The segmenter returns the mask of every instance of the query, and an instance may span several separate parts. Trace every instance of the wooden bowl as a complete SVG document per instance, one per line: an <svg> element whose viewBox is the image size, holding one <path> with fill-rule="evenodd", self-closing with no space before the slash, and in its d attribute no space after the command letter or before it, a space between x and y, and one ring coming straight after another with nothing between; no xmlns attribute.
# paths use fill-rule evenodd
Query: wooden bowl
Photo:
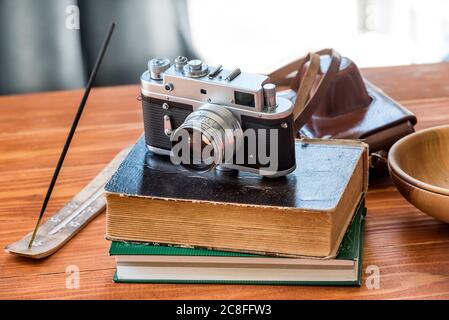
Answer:
<svg viewBox="0 0 449 320"><path fill-rule="evenodd" d="M449 126L442 126L424 130L410 135L396 142L389 152L388 161L390 173L397 188L406 199L420 210L441 220L449 223Z"/></svg>
<svg viewBox="0 0 449 320"><path fill-rule="evenodd" d="M435 218L444 222L449 223L449 196L425 190L410 184L396 175L392 170L390 173L393 181L396 187L405 199L406 199L414 206L418 209L427 214Z"/></svg>

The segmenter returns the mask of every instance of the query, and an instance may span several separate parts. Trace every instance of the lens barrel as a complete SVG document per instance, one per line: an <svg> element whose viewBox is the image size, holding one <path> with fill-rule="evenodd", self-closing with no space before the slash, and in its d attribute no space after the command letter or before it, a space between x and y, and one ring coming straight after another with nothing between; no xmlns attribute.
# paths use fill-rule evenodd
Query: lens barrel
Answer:
<svg viewBox="0 0 449 320"><path fill-rule="evenodd" d="M236 145L236 141L242 141L243 134L241 126L239 122L233 114L224 106L212 104L206 104L193 112L187 117L183 124L176 129L172 136L172 143L173 147L179 143L186 144L178 148L181 152L173 156L181 157L180 163L185 167L191 170L203 172L211 170L218 165L232 162L235 151L240 147Z"/></svg>

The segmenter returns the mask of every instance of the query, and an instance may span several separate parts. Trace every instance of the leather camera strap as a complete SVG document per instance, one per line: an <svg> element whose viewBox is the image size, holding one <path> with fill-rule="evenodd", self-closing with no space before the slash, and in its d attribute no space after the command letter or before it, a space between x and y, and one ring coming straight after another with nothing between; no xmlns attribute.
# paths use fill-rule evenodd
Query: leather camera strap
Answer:
<svg viewBox="0 0 449 320"><path fill-rule="evenodd" d="M306 58L310 62L308 65L304 75L298 88L295 102L293 110L293 115L295 126L297 121L301 121L302 115L308 101L317 75L318 75L320 68L320 56L314 53L309 53Z"/></svg>
<svg viewBox="0 0 449 320"><path fill-rule="evenodd" d="M325 98L330 86L340 67L341 59L340 55L334 49L325 49L315 53L311 53L298 61L298 70L296 75L292 80L290 84L291 89L297 91L297 95L293 111L295 131L297 131L305 125L315 112L323 99ZM311 97L310 96L316 77L318 74L320 69L321 61L320 57L326 55L330 56L330 61L329 66L317 85ZM309 62L304 76L302 76L303 67Z"/></svg>

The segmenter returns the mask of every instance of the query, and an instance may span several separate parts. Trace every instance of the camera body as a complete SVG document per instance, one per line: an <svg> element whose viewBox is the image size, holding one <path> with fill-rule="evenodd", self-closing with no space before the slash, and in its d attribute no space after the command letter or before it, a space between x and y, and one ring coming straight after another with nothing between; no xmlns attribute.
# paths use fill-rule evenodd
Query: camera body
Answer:
<svg viewBox="0 0 449 320"><path fill-rule="evenodd" d="M166 58L153 59L148 62L148 69L141 77L141 95L146 146L154 153L173 157L176 143L179 139L179 132L183 130L187 132L187 144L194 144L195 134L199 134L200 148L192 146L186 150L199 150L204 153L206 147L210 147L213 161L200 160L201 165L193 166L186 162L198 160L191 156L177 162L197 171L206 171L218 165L222 168L234 169L256 173L260 175L274 177L283 176L293 171L296 167L295 154L295 137L292 101L276 96L276 86L270 83L269 77L258 74L240 72L240 69L226 70L218 66L211 68L199 60L188 60L184 57L178 57L173 64Z"/></svg>

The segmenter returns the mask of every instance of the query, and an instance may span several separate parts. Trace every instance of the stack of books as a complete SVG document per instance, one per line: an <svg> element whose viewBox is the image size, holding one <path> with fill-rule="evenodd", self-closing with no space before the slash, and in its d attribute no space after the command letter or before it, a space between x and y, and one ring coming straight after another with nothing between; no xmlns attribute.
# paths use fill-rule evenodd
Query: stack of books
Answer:
<svg viewBox="0 0 449 320"><path fill-rule="evenodd" d="M116 258L117 270L114 278L116 282L199 283L226 283L360 285L364 218L366 214L364 199L368 183L368 150L366 145L356 141L312 140L297 140L296 145L297 169L285 177L274 179L264 178L250 173L215 171L201 174L188 171L171 163L168 157L155 155L147 151L144 140L141 138L106 186L107 212L106 238L111 241L110 255Z"/></svg>

